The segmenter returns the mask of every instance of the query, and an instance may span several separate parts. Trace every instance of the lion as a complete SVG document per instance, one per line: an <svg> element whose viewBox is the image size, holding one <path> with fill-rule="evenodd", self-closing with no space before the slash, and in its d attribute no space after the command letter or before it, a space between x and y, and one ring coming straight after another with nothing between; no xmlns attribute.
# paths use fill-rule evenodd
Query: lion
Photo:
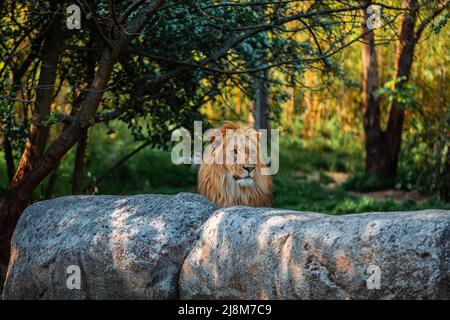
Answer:
<svg viewBox="0 0 450 320"><path fill-rule="evenodd" d="M207 161L203 157L198 174L198 191L209 198L213 203L219 207L224 207L236 205L240 205L256 207L271 207L272 203L272 181L270 175L261 175L261 169L265 167L258 135L256 131L252 127L231 122L225 122L214 132L216 132L211 138L211 143L208 147L210 157L217 161ZM217 159L224 159L221 164ZM225 161L230 158L232 161ZM228 133L232 133L231 137Z"/></svg>

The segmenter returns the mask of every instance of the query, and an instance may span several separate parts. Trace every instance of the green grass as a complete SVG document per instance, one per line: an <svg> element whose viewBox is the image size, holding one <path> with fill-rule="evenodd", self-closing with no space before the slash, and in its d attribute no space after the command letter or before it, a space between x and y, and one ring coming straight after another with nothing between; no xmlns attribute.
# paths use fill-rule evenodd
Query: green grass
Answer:
<svg viewBox="0 0 450 320"><path fill-rule="evenodd" d="M368 197L352 195L348 190L355 190L364 192L383 189L385 182L363 174L364 164L362 148L362 144L342 136L340 141L311 139L306 141L293 141L283 140L281 144L280 161L280 173L274 177L274 199L273 206L276 207L304 211L315 211L330 214L339 214L382 211L395 211L418 210L431 208L450 209L450 203L443 202L433 197L421 204L411 199L400 204L393 199L377 200ZM324 175L324 171L335 171L348 173L352 177L344 184L335 188L326 188L325 185L331 182L328 176ZM319 181L312 181L307 179L308 173L319 172Z"/></svg>
<svg viewBox="0 0 450 320"><path fill-rule="evenodd" d="M352 190L364 192L374 191L386 189L388 187L392 187L393 183L380 178L375 175L367 175L363 173L356 173L342 185L347 190Z"/></svg>
<svg viewBox="0 0 450 320"><path fill-rule="evenodd" d="M309 181L304 178L296 178L287 172L278 174L274 179L274 201L273 206L283 208L302 211L312 211L330 214L340 214L366 212L385 211L397 211L416 210L432 208L450 209L450 204L442 202L434 198L424 203L419 204L414 201L409 201L402 203L397 203L393 199L381 200L376 200L366 197L360 197L349 194L343 187L339 187L332 189L328 189L322 186L319 182L313 181Z"/></svg>

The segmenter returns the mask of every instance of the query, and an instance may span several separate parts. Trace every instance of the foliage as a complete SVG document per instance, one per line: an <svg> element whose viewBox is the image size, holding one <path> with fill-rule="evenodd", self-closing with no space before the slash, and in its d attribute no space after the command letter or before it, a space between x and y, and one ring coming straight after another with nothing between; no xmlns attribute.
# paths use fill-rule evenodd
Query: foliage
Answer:
<svg viewBox="0 0 450 320"><path fill-rule="evenodd" d="M442 200L450 201L450 153L449 149L450 143L448 132L450 132L450 111L446 115L438 118L432 117L428 115L421 115L411 120L411 125L415 129L411 135L404 134L405 148L403 148L402 157L397 185L398 188L412 189L416 189L425 194L433 194L439 196Z"/></svg>
<svg viewBox="0 0 450 320"><path fill-rule="evenodd" d="M172 192L195 189L195 167L170 166L167 154L160 150L170 148L170 134L177 126L192 129L193 120L202 120L208 126L224 119L250 120L255 77L270 82L272 125L283 132L282 173L274 179L277 187L275 203L282 207L315 208L319 211L338 213L391 207L397 209L397 204L380 204L348 195L347 189L365 191L380 189L383 183L363 174L363 130L361 121L360 50L358 43L324 59L319 59L326 52L344 46L360 27L351 13L310 16L276 28L269 28L250 37L227 50L225 56L205 62L231 38L295 13L336 9L351 5L352 1L329 1L283 2L256 7L244 1L239 5L220 5L212 1L189 0L181 2L169 0L133 42L114 68L98 112L99 119L119 110L117 117L90 131L85 184L99 177L122 156L138 146L137 140L151 141L150 147L127 162L97 186L100 192L109 193L142 192ZM419 44L414 72L408 82L401 78L391 81L395 56L394 42L388 40L380 46L380 82L386 84L377 93L380 99L397 100L406 113L404 141L396 187L404 189L416 189L448 200L449 186L448 133L449 129L448 90L448 77L442 67L448 65L449 33L446 27L449 13L444 13L430 30L429 40ZM28 102L36 99L35 84L40 71L41 36L48 26L48 4L22 0L5 2L5 14L1 16L0 81L0 115L2 123L2 137L12 141L16 163L23 149L33 106ZM54 103L50 115L42 124L51 127L50 143L65 128L60 119L76 114L76 107L90 81L90 66L97 66L106 45L98 29L111 36L108 1L96 0L83 3L83 29L75 32L64 31L63 48L58 69ZM69 194L76 150L72 150L61 160L55 195ZM328 191L322 187L329 182L326 171L345 172L353 176L343 188ZM30 55L32 63L21 82L11 85L10 78ZM122 12L133 1L114 1L116 12ZM42 199L48 177L34 194L34 199ZM269 67L278 64L266 72L247 73L238 71ZM9 51L22 38L26 40L12 57ZM396 31L378 30L380 38L387 39ZM311 182L305 176L319 171L319 181ZM7 180L2 173L2 188L6 190ZM403 82L402 88L392 90L393 84ZM293 202L299 194L304 200L301 204ZM138 10L130 16L130 21L139 14ZM290 188L299 193L285 193ZM386 119L386 110L382 110L382 118ZM125 127L133 135L124 134ZM163 77L174 72L173 77Z"/></svg>
<svg viewBox="0 0 450 320"><path fill-rule="evenodd" d="M8 79L0 87L3 92L2 94L0 90L0 121L1 125L0 135L0 139L3 143L7 138L12 146L13 150L22 150L25 144L25 139L28 133L28 129L21 119L15 116L15 106L11 99L12 95L11 93L13 89L9 83ZM15 153L16 157L19 153Z"/></svg>
<svg viewBox="0 0 450 320"><path fill-rule="evenodd" d="M388 102L395 100L397 101L400 109L414 110L418 104L418 100L415 95L416 91L418 90L418 86L406 82L406 77L402 76L390 81L386 82L383 87L381 87L375 91L375 96L378 97L385 95ZM395 85L401 83L401 86L397 86Z"/></svg>

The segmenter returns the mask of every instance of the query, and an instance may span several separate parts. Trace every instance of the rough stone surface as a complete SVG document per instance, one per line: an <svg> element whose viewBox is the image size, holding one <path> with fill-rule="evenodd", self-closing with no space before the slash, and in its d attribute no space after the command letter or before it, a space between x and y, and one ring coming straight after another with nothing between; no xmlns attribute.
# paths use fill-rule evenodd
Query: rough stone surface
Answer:
<svg viewBox="0 0 450 320"><path fill-rule="evenodd" d="M37 203L27 208L20 219L12 240L12 255L3 295L4 299L199 299L450 299L450 211L436 210L400 212L372 213L338 216L263 208L235 207L217 210L204 196L184 193L175 196L153 195L123 196L72 196ZM81 275L81 290L69 289L66 285L72 274L67 274L67 268L72 265L80 266ZM377 289L377 270L379 274L379 289Z"/></svg>
<svg viewBox="0 0 450 320"><path fill-rule="evenodd" d="M203 226L200 238L184 262L180 278L180 297L187 299L366 299L450 299L450 211L436 210L356 214L335 217L319 214L260 208L233 207L216 211ZM370 289L377 286L378 267L380 272L380 289Z"/></svg>
<svg viewBox="0 0 450 320"><path fill-rule="evenodd" d="M198 236L201 225L216 208L203 196L184 193L175 196L155 195L119 196L71 196L35 203L26 209L19 221L12 240L12 255L3 294L4 299L169 299L178 297L178 277L183 262ZM69 265L78 265L81 271L81 289L67 289L66 282L70 275L66 271Z"/></svg>

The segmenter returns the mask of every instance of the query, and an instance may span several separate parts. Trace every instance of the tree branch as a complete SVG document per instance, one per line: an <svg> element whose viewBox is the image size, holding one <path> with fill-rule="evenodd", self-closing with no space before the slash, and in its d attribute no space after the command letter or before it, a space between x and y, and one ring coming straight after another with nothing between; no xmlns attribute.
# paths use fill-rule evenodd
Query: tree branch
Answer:
<svg viewBox="0 0 450 320"><path fill-rule="evenodd" d="M415 41L418 42L423 32L430 23L450 5L450 1L447 0L442 6L435 9L432 14L422 21L417 30L415 36Z"/></svg>

